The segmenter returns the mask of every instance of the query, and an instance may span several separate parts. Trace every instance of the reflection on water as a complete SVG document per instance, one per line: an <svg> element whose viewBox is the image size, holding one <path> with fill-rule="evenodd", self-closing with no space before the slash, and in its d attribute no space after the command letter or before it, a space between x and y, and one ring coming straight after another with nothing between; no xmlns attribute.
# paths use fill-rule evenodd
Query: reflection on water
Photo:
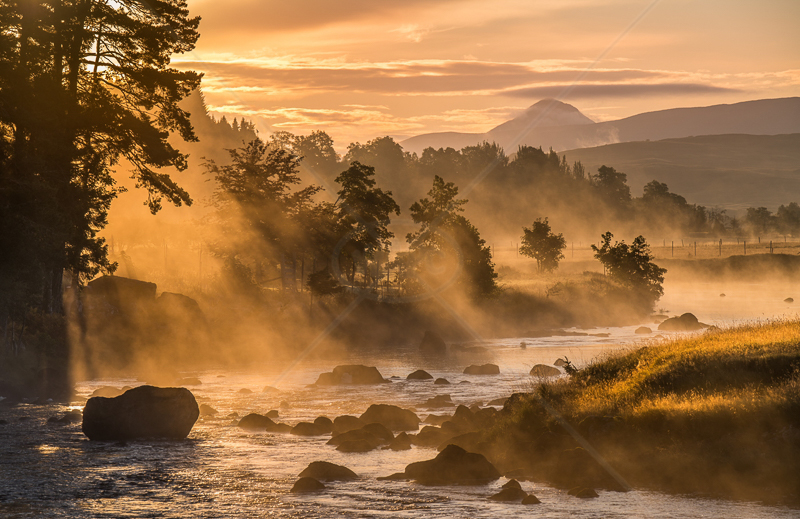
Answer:
<svg viewBox="0 0 800 519"><path fill-rule="evenodd" d="M0 407L0 455L0 517L99 517L103 518L164 517L495 517L511 515L538 517L677 518L712 517L797 517L797 511L779 507L642 491L625 493L603 492L598 500L581 500L544 485L524 482L522 488L538 496L543 504L535 506L489 502L486 497L496 492L505 479L483 486L426 487L407 482L377 481L376 477L401 471L411 462L434 457L436 450L415 447L408 451L378 450L361 454L342 453L325 444L328 437L301 437L284 434L254 433L235 428L236 416L278 409L281 422L292 424L324 415L360 414L372 403L390 403L416 409L418 414L450 412L454 409L425 410L421 404L435 395L450 394L455 404L480 405L513 392L528 390L535 382L527 373L537 362L550 364L564 355L579 366L607 352L631 346L642 340L633 327L594 329L592 333L609 333L609 337L516 338L488 341L486 355L438 361L420 358L410 351L393 351L391 355L361 352L339 362L375 365L385 377L395 377L392 384L357 387L309 387L321 372L330 371L333 365L310 361L285 373L265 367L244 373L210 371L194 374L203 384L191 388L200 403L207 403L220 412L214 417L201 417L187 441L89 442L80 431L80 424L47 424L48 417L68 411L69 407L57 405ZM759 317L741 312L742 301L758 294L771 301L788 290L738 292L728 287L687 287L667 291L662 306L674 313L693 311L703 321L714 323L734 317ZM314 460L325 460L348 466L362 477L358 481L329 483L325 491L310 495L293 495L288 492L301 470ZM490 361L500 365L499 376L472 376L461 373L466 365ZM419 368L449 380L451 385L435 385L430 381L405 381L405 375ZM79 394L85 398L102 385L136 385L135 380L88 381L79 385ZM267 386L277 386L279 391L261 392ZM718 291L726 291L725 302L720 302ZM246 388L254 393L239 393Z"/></svg>

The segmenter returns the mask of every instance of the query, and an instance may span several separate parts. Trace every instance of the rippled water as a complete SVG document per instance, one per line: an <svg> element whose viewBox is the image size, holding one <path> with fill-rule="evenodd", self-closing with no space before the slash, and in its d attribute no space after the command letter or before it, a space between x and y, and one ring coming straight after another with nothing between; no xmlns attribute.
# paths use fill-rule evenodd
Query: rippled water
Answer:
<svg viewBox="0 0 800 519"><path fill-rule="evenodd" d="M512 515L527 517L767 518L800 516L797 510L754 503L728 501L636 490L626 493L600 492L600 499L581 500L541 484L523 483L523 488L540 498L542 505L527 506L486 501L506 479L484 486L427 487L407 482L377 481L377 477L403 471L407 464L436 456L436 449L414 447L408 451L378 450L361 454L342 453L325 444L329 437L302 437L285 434L256 433L240 430L228 415L280 410L280 421L291 424L317 417L362 413L370 403L389 403L416 409L420 417L429 413L420 405L433 395L450 394L455 404L481 404L531 387L528 371L536 363L550 363L564 355L580 365L608 351L629 346L639 340L633 327L585 330L591 333L609 333L610 337L521 338L489 341L487 358L462 358L445 366L399 350L390 355L361 353L338 362L376 365L385 377L397 376L390 385L310 388L320 372L332 370L333 363L308 362L285 371L264 366L247 373L209 371L189 374L200 378L202 385L191 388L200 403L207 403L219 411L216 418L201 417L186 441L89 442L81 432L79 423L67 425L47 424L47 417L63 414L70 406L50 405L0 406L0 449L0 517L205 517L498 517ZM353 482L330 482L321 493L298 495L288 493L299 472L314 460L324 460L348 466L362 477ZM500 376L469 376L461 373L470 362L490 360L502 367ZM102 385L136 385L132 379L86 381L77 387L83 398ZM419 368L449 380L452 385L435 385L430 381L405 381L405 375ZM262 392L264 386L277 386L280 392ZM518 346L525 339L527 350ZM246 388L253 394L239 393Z"/></svg>

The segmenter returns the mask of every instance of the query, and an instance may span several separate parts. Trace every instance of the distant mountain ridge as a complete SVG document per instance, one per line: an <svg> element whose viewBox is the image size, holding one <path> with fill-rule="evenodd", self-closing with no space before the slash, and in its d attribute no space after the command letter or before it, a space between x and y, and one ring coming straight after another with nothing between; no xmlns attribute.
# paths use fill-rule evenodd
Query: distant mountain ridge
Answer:
<svg viewBox="0 0 800 519"><path fill-rule="evenodd" d="M553 100L543 100L533 105L519 116L496 127L485 133L467 133L451 132L424 134L406 139L400 143L406 151L420 153L426 148L452 147L458 149L485 141L498 143L511 155L520 144L558 151L591 147L614 143L679 138L693 136L731 134L770 135L800 133L800 96L790 98L768 99L700 107L670 109L644 113L618 120L595 123L571 105Z"/></svg>

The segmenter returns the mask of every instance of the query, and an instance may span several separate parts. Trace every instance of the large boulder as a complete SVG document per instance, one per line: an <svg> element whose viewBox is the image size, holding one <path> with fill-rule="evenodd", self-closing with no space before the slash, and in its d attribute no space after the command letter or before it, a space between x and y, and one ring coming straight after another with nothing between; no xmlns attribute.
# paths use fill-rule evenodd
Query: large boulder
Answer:
<svg viewBox="0 0 800 519"><path fill-rule="evenodd" d="M237 426L244 429L253 430L265 430L275 425L274 421L267 417L256 413L250 413L244 417L238 422Z"/></svg>
<svg viewBox="0 0 800 519"><path fill-rule="evenodd" d="M85 435L91 440L128 440L142 438L158 438L181 439L186 438L199 416L199 408L193 394L186 388L162 388L150 386L142 386L128 390L123 394L114 398L94 397L88 400L84 409L82 428Z"/></svg>
<svg viewBox="0 0 800 519"><path fill-rule="evenodd" d="M323 461L316 461L309 464L309 466L300 473L298 477L310 477L319 480L329 481L334 480L350 480L358 478L357 474L346 467L332 463Z"/></svg>
<svg viewBox="0 0 800 519"><path fill-rule="evenodd" d="M366 423L355 416L343 415L335 418L333 422L332 433L334 436L349 431L362 428Z"/></svg>
<svg viewBox="0 0 800 519"><path fill-rule="evenodd" d="M445 342L438 334L432 331L425 331L424 336L419 347L421 353L429 354L442 355L446 353L447 349Z"/></svg>
<svg viewBox="0 0 800 519"><path fill-rule="evenodd" d="M667 319L658 326L658 330L665 331L694 331L707 327L707 325L700 323L696 317L690 313L685 313L680 316Z"/></svg>
<svg viewBox="0 0 800 519"><path fill-rule="evenodd" d="M390 381L384 379L376 367L369 367L361 365L344 365L335 367L332 372L320 374L318 379L315 385L332 385L353 384L362 385L386 383Z"/></svg>
<svg viewBox="0 0 800 519"><path fill-rule="evenodd" d="M536 364L530 371L530 375L533 376L542 378L553 377L561 375L562 373L559 369L554 367L542 364Z"/></svg>
<svg viewBox="0 0 800 519"><path fill-rule="evenodd" d="M420 369L413 372L407 376L407 380L428 380L433 378L429 373Z"/></svg>
<svg viewBox="0 0 800 519"><path fill-rule="evenodd" d="M402 431L414 431L418 429L420 420L414 412L393 405L383 404L372 404L359 418L366 423L379 423L391 430Z"/></svg>
<svg viewBox="0 0 800 519"><path fill-rule="evenodd" d="M467 367L463 372L464 374L477 375L494 375L500 373L499 366L492 364L488 363L483 365L472 365Z"/></svg>
<svg viewBox="0 0 800 519"><path fill-rule="evenodd" d="M471 453L455 445L449 445L433 459L409 464L405 470L405 477L427 485L476 484L483 484L497 479L501 476L497 469L481 454Z"/></svg>

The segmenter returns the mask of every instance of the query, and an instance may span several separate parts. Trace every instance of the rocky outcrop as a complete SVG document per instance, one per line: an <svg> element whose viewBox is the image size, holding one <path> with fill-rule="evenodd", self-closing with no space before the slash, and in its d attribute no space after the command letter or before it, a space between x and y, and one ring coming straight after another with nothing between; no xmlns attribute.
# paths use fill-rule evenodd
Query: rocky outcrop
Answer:
<svg viewBox="0 0 800 519"><path fill-rule="evenodd" d="M199 416L199 407L192 393L186 388L161 388L150 386L142 386L128 390L123 394L114 398L94 397L88 400L84 409L82 429L85 435L91 440L128 440L142 438L158 438L181 439L186 438Z"/></svg>
<svg viewBox="0 0 800 519"><path fill-rule="evenodd" d="M325 485L316 479L309 477L301 477L293 486L289 492L297 493L312 492L319 491L325 489Z"/></svg>
<svg viewBox="0 0 800 519"><path fill-rule="evenodd" d="M307 468L300 472L299 477L308 477L323 481L344 480L352 480L358 478L357 474L346 467L332 463L323 461L316 461L309 464Z"/></svg>
<svg viewBox="0 0 800 519"><path fill-rule="evenodd" d="M500 373L499 366L492 364L488 363L483 365L472 365L467 367L463 372L464 374L477 375L494 375Z"/></svg>
<svg viewBox="0 0 800 519"><path fill-rule="evenodd" d="M455 445L449 445L433 459L409 464L405 469L404 477L428 485L481 484L490 482L499 478L500 474L497 470L483 455L469 452Z"/></svg>
<svg viewBox="0 0 800 519"><path fill-rule="evenodd" d="M315 385L345 385L350 384L361 385L387 383L390 381L384 379L376 367L369 367L361 365L344 365L335 367L332 372L320 374L318 379Z"/></svg>
<svg viewBox="0 0 800 519"><path fill-rule="evenodd" d="M669 318L664 321L658 326L658 330L665 331L693 331L705 328L709 325L702 323L697 320L696 316L690 313L685 313L678 317Z"/></svg>
<svg viewBox="0 0 800 519"><path fill-rule="evenodd" d="M427 354L444 355L447 351L446 345L443 339L436 333L432 331L426 331L419 347L420 352Z"/></svg>
<svg viewBox="0 0 800 519"><path fill-rule="evenodd" d="M423 370L420 369L415 371L407 376L407 380L429 380L434 378L430 374Z"/></svg>
<svg viewBox="0 0 800 519"><path fill-rule="evenodd" d="M418 429L420 421L417 415L409 410L403 409L397 406L385 404L373 404L358 418L366 423L379 423L391 430L400 431L414 431Z"/></svg>
<svg viewBox="0 0 800 519"><path fill-rule="evenodd" d="M559 369L554 367L542 364L536 364L530 371L530 375L536 377L544 378L551 377L559 376L563 373Z"/></svg>

